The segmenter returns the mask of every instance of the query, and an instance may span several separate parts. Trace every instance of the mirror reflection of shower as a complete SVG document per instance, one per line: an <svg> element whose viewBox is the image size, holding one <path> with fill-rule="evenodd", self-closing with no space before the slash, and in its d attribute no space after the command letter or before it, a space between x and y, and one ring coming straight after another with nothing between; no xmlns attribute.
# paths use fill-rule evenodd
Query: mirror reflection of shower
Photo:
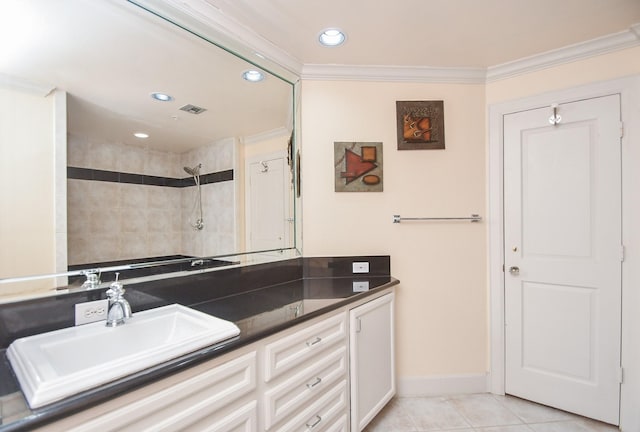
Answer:
<svg viewBox="0 0 640 432"><path fill-rule="evenodd" d="M203 164L199 164L193 167L185 167L183 168L185 172L193 177L196 186L196 190L193 207L191 213L193 215L195 215L195 219L194 223L189 222L193 229L198 230L202 230L204 226L202 207L202 199L200 179L200 170ZM198 213L196 215L196 209Z"/></svg>

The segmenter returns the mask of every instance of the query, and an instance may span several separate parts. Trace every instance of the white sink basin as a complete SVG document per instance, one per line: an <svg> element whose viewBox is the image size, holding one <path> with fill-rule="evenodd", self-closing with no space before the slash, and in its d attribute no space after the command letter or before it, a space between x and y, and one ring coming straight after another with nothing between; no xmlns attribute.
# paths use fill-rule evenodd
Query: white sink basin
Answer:
<svg viewBox="0 0 640 432"><path fill-rule="evenodd" d="M240 331L235 324L180 305L175 304L136 313L123 325L114 328L105 326L104 321L49 332L19 339L13 342L8 349L7 355L27 400L31 408L37 408L60 399L97 386L238 335Z"/></svg>

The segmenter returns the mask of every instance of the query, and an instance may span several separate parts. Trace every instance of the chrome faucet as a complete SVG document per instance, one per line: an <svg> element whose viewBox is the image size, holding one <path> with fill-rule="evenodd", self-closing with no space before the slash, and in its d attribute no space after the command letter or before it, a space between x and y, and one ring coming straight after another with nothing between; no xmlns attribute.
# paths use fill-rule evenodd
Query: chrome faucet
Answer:
<svg viewBox="0 0 640 432"><path fill-rule="evenodd" d="M101 269L91 269L89 270L85 270L81 272L86 278L85 282L81 286L82 289L90 290L98 288L101 282L100 279Z"/></svg>
<svg viewBox="0 0 640 432"><path fill-rule="evenodd" d="M124 297L125 290L122 283L118 282L119 273L116 273L116 279L110 286L106 293L109 301L107 314L106 325L108 327L115 327L124 324L126 319L130 318L132 314L130 305Z"/></svg>

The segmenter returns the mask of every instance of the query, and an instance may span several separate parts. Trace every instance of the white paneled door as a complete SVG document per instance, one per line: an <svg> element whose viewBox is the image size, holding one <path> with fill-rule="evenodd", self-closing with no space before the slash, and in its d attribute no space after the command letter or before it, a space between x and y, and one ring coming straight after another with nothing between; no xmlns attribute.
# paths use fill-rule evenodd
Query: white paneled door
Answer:
<svg viewBox="0 0 640 432"><path fill-rule="evenodd" d="M621 131L619 94L562 104L554 111L549 107L509 114L504 117L505 307L506 366L505 389L510 394L613 424L618 424L620 394L621 270L623 255L621 240Z"/></svg>
<svg viewBox="0 0 640 432"><path fill-rule="evenodd" d="M285 155L270 155L263 158L254 158L248 162L247 209L247 229L248 251L254 251L269 250L290 247L292 221L289 204L290 199L291 185L288 174L288 167Z"/></svg>

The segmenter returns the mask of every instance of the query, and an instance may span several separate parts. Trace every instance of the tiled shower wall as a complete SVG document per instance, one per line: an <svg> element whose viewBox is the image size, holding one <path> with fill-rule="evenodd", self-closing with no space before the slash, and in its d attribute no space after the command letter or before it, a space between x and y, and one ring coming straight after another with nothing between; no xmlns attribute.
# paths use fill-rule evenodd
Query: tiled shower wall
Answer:
<svg viewBox="0 0 640 432"><path fill-rule="evenodd" d="M234 141L226 140L183 154L152 150L116 143L97 142L73 135L68 135L68 167L88 169L83 171L90 179L68 178L68 264L72 265L172 255L204 256L231 253L235 250L235 182L228 179L234 167ZM201 178L213 182L202 185L204 230L196 231L191 226L197 216L193 212L196 189L192 178L182 170L184 166L192 167L202 162ZM154 176L151 181L144 179L135 183L124 182L124 177L143 178L142 176ZM100 175L106 170L109 175ZM141 183L161 183L154 185Z"/></svg>

